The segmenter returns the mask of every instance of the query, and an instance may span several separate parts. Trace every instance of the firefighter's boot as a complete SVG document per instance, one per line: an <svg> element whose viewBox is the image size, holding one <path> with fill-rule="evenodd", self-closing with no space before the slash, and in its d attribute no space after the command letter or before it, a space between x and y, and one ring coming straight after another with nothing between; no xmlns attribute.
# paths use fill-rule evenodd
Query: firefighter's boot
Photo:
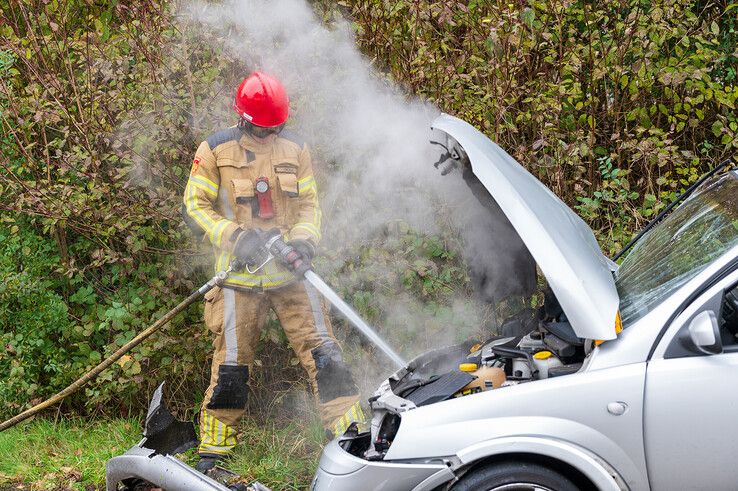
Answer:
<svg viewBox="0 0 738 491"><path fill-rule="evenodd" d="M206 455L202 455L194 468L199 472L206 474L213 469L219 464L220 460L217 456Z"/></svg>

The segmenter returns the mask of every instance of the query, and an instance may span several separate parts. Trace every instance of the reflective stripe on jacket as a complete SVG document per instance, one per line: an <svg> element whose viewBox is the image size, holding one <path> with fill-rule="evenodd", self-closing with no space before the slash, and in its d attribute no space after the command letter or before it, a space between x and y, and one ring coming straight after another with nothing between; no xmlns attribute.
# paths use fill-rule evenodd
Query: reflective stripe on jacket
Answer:
<svg viewBox="0 0 738 491"><path fill-rule="evenodd" d="M234 236L238 230L256 228L266 230L277 227L287 239L302 239L316 243L320 240L321 216L309 149L297 135L285 129L268 143L258 143L237 128L232 127L213 134L197 148L184 196L184 201L187 213L203 230L214 247L216 272L225 269L230 262ZM272 261L254 275L243 270L232 273L226 283L236 286L270 288L281 286L294 280L294 275L273 261ZM266 219L259 218L255 184L258 178L268 178L274 217Z"/></svg>

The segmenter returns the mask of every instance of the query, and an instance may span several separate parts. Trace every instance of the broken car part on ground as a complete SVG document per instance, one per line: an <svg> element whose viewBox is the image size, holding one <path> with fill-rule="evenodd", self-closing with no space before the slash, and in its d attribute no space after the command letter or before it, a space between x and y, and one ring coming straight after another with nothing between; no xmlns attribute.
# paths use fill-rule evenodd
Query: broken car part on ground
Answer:
<svg viewBox="0 0 738 491"><path fill-rule="evenodd" d="M163 394L164 382L154 392L146 417L143 439L123 455L112 458L106 465L106 473L107 491L151 489L151 485L166 490L252 491L270 491L258 482L248 484L240 483L239 476L224 469L218 469L210 475L205 475L188 466L173 455L197 446L198 440L193 423L176 420L163 403Z"/></svg>

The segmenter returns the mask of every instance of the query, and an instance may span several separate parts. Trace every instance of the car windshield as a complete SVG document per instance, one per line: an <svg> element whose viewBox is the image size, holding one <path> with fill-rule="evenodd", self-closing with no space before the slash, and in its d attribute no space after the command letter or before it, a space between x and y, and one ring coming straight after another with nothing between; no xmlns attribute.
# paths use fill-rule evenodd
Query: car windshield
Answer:
<svg viewBox="0 0 738 491"><path fill-rule="evenodd" d="M733 171L706 182L691 196L637 243L622 263L616 274L616 284L620 300L620 311L623 324L626 328L654 308L673 292L695 276L714 260L721 256L738 243L738 177Z"/></svg>

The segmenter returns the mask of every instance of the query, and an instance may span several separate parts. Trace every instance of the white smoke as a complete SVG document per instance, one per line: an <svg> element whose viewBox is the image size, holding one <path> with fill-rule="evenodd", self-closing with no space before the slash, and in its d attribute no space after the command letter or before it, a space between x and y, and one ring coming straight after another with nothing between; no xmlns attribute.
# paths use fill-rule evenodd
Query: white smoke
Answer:
<svg viewBox="0 0 738 491"><path fill-rule="evenodd" d="M325 246L332 247L334 241L359 240L371 236L390 219L403 219L418 229L431 230L434 222L425 187L436 151L428 144L431 120L439 113L438 109L415 98L410 98L389 82L379 77L355 47L350 25L340 21L329 29L324 26L304 0L248 0L226 2L216 5L199 2L191 3L185 11L207 29L209 38L235 60L244 60L249 69L261 69L282 79L291 99L292 113L290 125L305 137L311 146L319 179L327 229L341 233L327 233ZM326 163L332 163L335 168L327 177ZM230 104L229 98L225 96L223 103Z"/></svg>
<svg viewBox="0 0 738 491"><path fill-rule="evenodd" d="M440 112L436 107L406 94L390 81L376 72L356 48L350 24L341 20L327 28L304 0L231 0L216 4L195 1L185 5L180 15L183 29L199 29L206 33L202 38L246 70L261 69L276 76L283 81L291 100L290 125L311 144L324 215L324 247L329 250L354 250L374 237L390 222L399 220L424 233L437 233L439 217L457 229L469 229L478 225L481 207L458 175L442 177L432 166L440 154L439 147L429 145L431 122ZM415 355L431 347L455 340L472 325L481 326L490 313L469 303L455 303L446 317L447 325L439 326L435 316L418 306L418 301L408 296L384 292L376 297L386 315L391 341L403 343L397 349L407 356ZM212 104L231 105L229 94ZM235 118L223 122L223 127L235 124ZM388 366L377 359L384 366L380 375L386 375Z"/></svg>

